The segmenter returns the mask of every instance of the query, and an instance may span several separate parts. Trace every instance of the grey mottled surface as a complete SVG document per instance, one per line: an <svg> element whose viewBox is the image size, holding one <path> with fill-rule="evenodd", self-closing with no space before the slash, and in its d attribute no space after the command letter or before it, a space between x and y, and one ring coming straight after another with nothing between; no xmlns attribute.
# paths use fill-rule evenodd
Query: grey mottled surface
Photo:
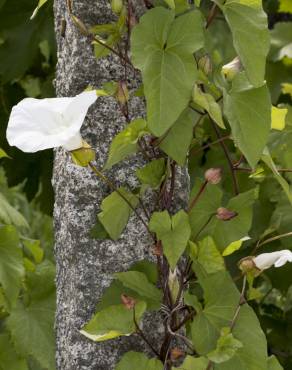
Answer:
<svg viewBox="0 0 292 370"><path fill-rule="evenodd" d="M55 191L55 208L54 215L56 244L55 249L57 268L57 309L56 318L57 352L57 370L111 370L123 352L130 349L141 349L140 342L136 336L116 340L100 344L93 343L79 333L79 329L90 319L105 287L109 285L112 273L126 269L130 264L147 256L150 243L142 225L136 217L132 217L126 231L119 241L95 241L89 238L89 231L93 225L102 199L109 193L109 189L94 176L89 170L73 165L69 155L59 148L55 154L55 160L53 184ZM123 74L123 70L115 56L96 61L89 40L76 30L69 18L65 0L55 0L55 20L58 49L58 60L56 82L57 96L73 96L81 92L89 85L100 87L104 81L118 80ZM105 160L109 145L113 137L124 125L124 120L114 100L109 98L99 98L97 102L90 110L83 128L83 136L97 151L97 164L100 168ZM108 0L74 0L73 11L87 26L107 22L112 18ZM115 167L110 175L117 185L127 184L131 187L135 186L134 169L142 163L142 159L139 156ZM144 105L138 100L131 102L131 118L144 115ZM60 36L62 19L66 19L67 25L64 37ZM185 194L178 183L177 193L182 200ZM135 85L135 78L130 74L131 84Z"/></svg>

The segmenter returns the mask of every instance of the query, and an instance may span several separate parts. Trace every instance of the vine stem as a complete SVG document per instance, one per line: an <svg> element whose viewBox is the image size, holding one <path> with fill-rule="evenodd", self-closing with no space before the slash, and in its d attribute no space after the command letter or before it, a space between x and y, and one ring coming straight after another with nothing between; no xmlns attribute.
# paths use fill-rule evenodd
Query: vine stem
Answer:
<svg viewBox="0 0 292 370"><path fill-rule="evenodd" d="M72 0L67 0L67 6L68 12L72 20L75 25L84 35L89 36L96 42L112 52L114 54L117 56L126 63L131 66L131 67L134 71L135 69L131 62L125 57L120 53L108 45L97 38L93 33L89 31L82 21L76 17L73 13L72 8Z"/></svg>
<svg viewBox="0 0 292 370"><path fill-rule="evenodd" d="M244 274L243 281L243 282L241 291L238 304L237 305L234 315L232 319L229 327L231 332L233 330L239 315L240 311L242 305L246 303L245 298L245 292L247 280L247 276L245 275ZM209 361L206 370L211 370L213 366L213 363L210 359Z"/></svg>
<svg viewBox="0 0 292 370"><path fill-rule="evenodd" d="M230 330L232 331L235 325L238 318L241 307L244 303L246 303L244 295L245 295L245 292L247 280L247 276L245 274L243 277L243 281L242 288L238 304L234 315L230 325Z"/></svg>
<svg viewBox="0 0 292 370"><path fill-rule="evenodd" d="M236 167L235 166L234 170L239 171L249 172L253 172L254 171L250 168ZM288 173L292 173L292 169L289 169L281 168L276 170L279 172Z"/></svg>
<svg viewBox="0 0 292 370"><path fill-rule="evenodd" d="M227 136L224 136L219 139L207 144L203 146L197 150L193 152L192 151L192 155L194 155L200 153L202 151L203 151L216 144L218 144L222 141L224 141L230 139L231 139L229 135L225 135Z"/></svg>
<svg viewBox="0 0 292 370"><path fill-rule="evenodd" d="M197 233L194 238L194 240L196 240L200 234L204 229L209 224L212 219L216 214L217 213L213 213L213 215L212 213L206 222Z"/></svg>
<svg viewBox="0 0 292 370"><path fill-rule="evenodd" d="M200 189L199 190L199 191L195 197L192 201L187 211L189 213L190 213L192 209L193 209L197 202L199 198L200 198L204 191L208 183L208 182L206 179L203 184L202 184Z"/></svg>
<svg viewBox="0 0 292 370"><path fill-rule="evenodd" d="M286 237L292 236L292 231L290 232L289 232L272 237L265 240L261 242L259 239L255 247L252 252L252 256L257 250L257 249L264 245L269 243L280 239Z"/></svg>
<svg viewBox="0 0 292 370"><path fill-rule="evenodd" d="M207 29L211 24L216 16L218 12L218 7L216 3L215 2L212 6L212 7L208 15L206 26L205 28Z"/></svg>
<svg viewBox="0 0 292 370"><path fill-rule="evenodd" d="M142 222L150 236L155 242L155 239L148 226L144 220L131 203L108 178L101 173L93 164L91 161L89 164L89 166L96 175L101 179L114 191L122 198L133 211L140 221Z"/></svg>
<svg viewBox="0 0 292 370"><path fill-rule="evenodd" d="M149 347L158 358L160 358L160 354L156 350L151 343L147 338L139 326L136 320L135 311L135 307L133 307L133 319L135 327L137 332Z"/></svg>
<svg viewBox="0 0 292 370"><path fill-rule="evenodd" d="M222 140L220 142L220 144L224 153L229 166L232 178L235 196L239 194L239 188L236 175L234 166L227 148L225 142ZM210 116L209 116L211 123L218 139L223 139L218 128L216 124L212 119Z"/></svg>

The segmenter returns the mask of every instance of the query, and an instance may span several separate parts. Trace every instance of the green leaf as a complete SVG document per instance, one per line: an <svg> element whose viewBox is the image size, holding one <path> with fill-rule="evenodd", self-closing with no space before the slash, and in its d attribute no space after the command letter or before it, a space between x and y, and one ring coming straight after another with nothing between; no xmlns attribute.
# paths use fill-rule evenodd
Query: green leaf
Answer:
<svg viewBox="0 0 292 370"><path fill-rule="evenodd" d="M253 214L253 206L256 199L258 195L258 190L255 188L243 193L242 193L231 199L228 201L226 208L233 211L237 212L238 215L232 219L228 221L219 220L216 216L210 226L211 230L214 227L212 235L217 246L220 251L223 252L227 246L231 243L247 236L249 231L251 227Z"/></svg>
<svg viewBox="0 0 292 370"><path fill-rule="evenodd" d="M284 130L285 126L285 122L288 111L288 109L286 108L282 108L274 107L273 105L272 109L271 126L272 130L273 129L281 131Z"/></svg>
<svg viewBox="0 0 292 370"><path fill-rule="evenodd" d="M189 108L185 109L174 124L161 140L159 147L169 156L177 162L181 166L185 165L187 155L191 142L193 138L193 129L197 119L198 115L194 111Z"/></svg>
<svg viewBox="0 0 292 370"><path fill-rule="evenodd" d="M156 284L158 280L158 275L157 264L153 262L147 260L143 260L135 263L130 267L130 271L138 271L144 273L147 277L147 278L151 283Z"/></svg>
<svg viewBox="0 0 292 370"><path fill-rule="evenodd" d="M202 108L208 112L211 118L217 125L223 129L225 129L226 128L223 121L221 108L214 98L211 94L205 93L196 85L195 86L193 92L193 101L197 104Z"/></svg>
<svg viewBox="0 0 292 370"><path fill-rule="evenodd" d="M167 211L159 212L154 212L151 218L149 225L150 230L157 234L158 239L162 241L163 251L169 263L171 268L174 269L180 257L184 251L191 233L188 217L185 211L181 210L172 217L169 215Z"/></svg>
<svg viewBox="0 0 292 370"><path fill-rule="evenodd" d="M140 353L131 351L125 354L117 365L115 369L116 370L128 370L132 369L147 370L163 370L163 365L159 360L155 359L149 359L144 353Z"/></svg>
<svg viewBox="0 0 292 370"><path fill-rule="evenodd" d="M286 57L291 58L292 54L291 32L292 28L290 23L280 22L275 24L273 28L270 32L271 38L271 46L269 54L269 59L275 62L282 60Z"/></svg>
<svg viewBox="0 0 292 370"><path fill-rule="evenodd" d="M292 84L290 83L282 83L281 86L282 84L282 88L281 90L283 94L287 94L290 95L291 99L292 97Z"/></svg>
<svg viewBox="0 0 292 370"><path fill-rule="evenodd" d="M0 159L3 158L10 158L5 151L1 148L0 149Z"/></svg>
<svg viewBox="0 0 292 370"><path fill-rule="evenodd" d="M90 321L84 326L80 332L88 338L94 341L98 342L107 340L115 338L121 336L125 335L127 336L131 334L136 330L133 318L133 310L128 309L122 304L108 307L96 313ZM146 303L142 301L143 302L137 302L135 306L135 317L138 324L142 316L146 309Z"/></svg>
<svg viewBox="0 0 292 370"><path fill-rule="evenodd" d="M189 218L192 232L192 238L195 238L200 231L203 227L214 214L216 214L217 209L221 206L222 192L218 185L213 185L209 183L193 208L189 214ZM191 192L190 203L198 193L203 183L200 179L195 179L195 184Z"/></svg>
<svg viewBox="0 0 292 370"><path fill-rule="evenodd" d="M51 263L37 266L36 274L31 273L28 280L29 296L27 300L29 303L26 305L19 300L17 306L12 310L7 322L7 326L10 331L13 342L18 353L24 357L33 356L40 364L44 368L55 370L55 341L54 326L55 308L54 269Z"/></svg>
<svg viewBox="0 0 292 370"><path fill-rule="evenodd" d="M175 9L175 0L164 0L167 5L172 9Z"/></svg>
<svg viewBox="0 0 292 370"><path fill-rule="evenodd" d="M105 229L113 240L117 240L120 236L127 224L130 216L132 214L133 210L138 204L138 198L133 194L124 189L125 188L120 188L116 191L112 193L107 197L103 199L101 206L102 212L98 214L99 221L101 222ZM125 199L127 199L127 203Z"/></svg>
<svg viewBox="0 0 292 370"><path fill-rule="evenodd" d="M166 168L165 159L161 158L161 159L154 160L152 161L142 168L137 170L136 174L140 182L153 188L155 188L159 187L162 182L164 178Z"/></svg>
<svg viewBox="0 0 292 370"><path fill-rule="evenodd" d="M151 300L160 302L162 297L162 293L156 286L149 282L149 281L144 273L137 271L125 271L127 272L114 273L114 277L123 283L124 286L136 292L141 296L147 298Z"/></svg>
<svg viewBox="0 0 292 370"><path fill-rule="evenodd" d="M227 0L222 8L226 19L230 27L233 37L233 43L236 50L246 71L249 81L256 87L260 87L264 83L266 59L269 49L269 34L267 22L267 16L263 10L260 1Z"/></svg>
<svg viewBox="0 0 292 370"><path fill-rule="evenodd" d="M214 242L211 237L207 237L197 243L197 255L196 259L208 274L214 273L223 270L225 270L225 266L223 258L217 248Z"/></svg>
<svg viewBox="0 0 292 370"><path fill-rule="evenodd" d="M38 264L42 262L44 255L44 251L41 247L40 242L39 240L26 239L22 240L22 241L25 247L25 248L33 258L34 262Z"/></svg>
<svg viewBox="0 0 292 370"><path fill-rule="evenodd" d="M13 347L11 340L8 333L4 332L0 334L0 369L3 370L28 370L28 368L26 360L18 355Z"/></svg>
<svg viewBox="0 0 292 370"><path fill-rule="evenodd" d="M26 282L28 289L29 298L35 302L41 301L42 300L46 300L50 295L52 302L53 302L55 295L55 273L56 275L55 267L52 263L47 260L36 266L35 272L27 272L27 280ZM53 303L52 307L54 307Z"/></svg>
<svg viewBox="0 0 292 370"><path fill-rule="evenodd" d="M28 97L32 97L35 98L41 95L41 91L40 78L28 75L19 81L20 86L23 88L23 89Z"/></svg>
<svg viewBox="0 0 292 370"><path fill-rule="evenodd" d="M48 0L39 0L38 4L33 13L31 17L31 20L37 15L38 11Z"/></svg>
<svg viewBox="0 0 292 370"><path fill-rule="evenodd" d="M217 363L221 363L225 362L229 360L234 356L238 349L243 347L242 343L236 339L235 339L233 335L230 331L230 327L225 327L227 328L222 328L220 337L219 338L217 342L217 346L216 349L208 353L207 356L212 362Z"/></svg>
<svg viewBox="0 0 292 370"><path fill-rule="evenodd" d="M0 219L3 223L8 224L9 224L22 228L28 228L29 226L27 222L21 213L20 213L14 208L10 205L4 196L0 193Z"/></svg>
<svg viewBox="0 0 292 370"><path fill-rule="evenodd" d="M233 85L230 94L225 94L224 101L225 112L230 124L235 143L244 155L252 168L254 168L259 160L266 144L271 126L271 105L269 93L266 85L259 88L250 88L247 86L244 74L239 73L233 81Z"/></svg>
<svg viewBox="0 0 292 370"><path fill-rule="evenodd" d="M268 365L267 370L283 370L283 368L280 364L276 357L273 355L268 358Z"/></svg>
<svg viewBox="0 0 292 370"><path fill-rule="evenodd" d="M190 356L187 356L184 361L182 365L177 369L180 370L195 370L193 369L200 370L206 370L208 364L208 360L206 358L202 357L195 358Z"/></svg>
<svg viewBox="0 0 292 370"><path fill-rule="evenodd" d="M141 119L136 119L126 126L126 127L123 131L116 135L112 142L110 147L109 156L104 169L109 169L115 164L119 162L124 159L131 154L136 153L138 148L138 141L140 137L147 133L147 125L145 120Z"/></svg>
<svg viewBox="0 0 292 370"><path fill-rule="evenodd" d="M243 243L245 241L250 239L250 237L246 236L236 241L232 242L226 247L222 253L222 256L226 256L230 255L236 251L239 250Z"/></svg>
<svg viewBox="0 0 292 370"><path fill-rule="evenodd" d="M108 233L107 232L104 227L99 220L100 219L97 219L96 224L91 228L90 233L90 237L94 239L101 240L109 239L110 238Z"/></svg>
<svg viewBox="0 0 292 370"><path fill-rule="evenodd" d="M16 230L13 226L0 226L0 282L4 290L5 295L11 308L15 304L20 290L21 285L21 281L24 276L24 269L22 259L22 254L21 250L19 246L19 238L18 234Z"/></svg>
<svg viewBox="0 0 292 370"><path fill-rule="evenodd" d="M184 294L184 300L185 304L192 307L198 312L200 312L202 310L202 306L198 299L199 298L195 295L190 294L187 290Z"/></svg>
<svg viewBox="0 0 292 370"><path fill-rule="evenodd" d="M52 8L46 7L43 12L40 12L39 16L29 22L35 5L31 0L23 0L20 2L17 0L10 0L5 2L1 10L0 32L5 42L0 47L0 74L3 83L18 79L23 76L26 71L32 66L36 59L40 54L39 43L45 39L49 41L52 51L54 51L55 45L55 38L53 24L53 15ZM21 63L15 62L20 60Z"/></svg>
<svg viewBox="0 0 292 370"><path fill-rule="evenodd" d="M267 148L265 148L264 155L263 153L262 159L265 164L270 168L276 180L281 186L287 196L288 199L291 205L292 205L292 195L289 184L287 182L280 174L277 169L269 152Z"/></svg>
<svg viewBox="0 0 292 370"><path fill-rule="evenodd" d="M280 4L278 12L279 10L279 12L283 12L292 13L292 5L290 1L291 0L280 0L279 2Z"/></svg>
<svg viewBox="0 0 292 370"><path fill-rule="evenodd" d="M239 300L240 295L232 280L227 272L220 272L204 277L198 274L200 284L204 291L205 306L203 311L198 313L194 318L191 329L193 342L197 352L201 355L205 355L216 348L217 344L222 328L229 326L234 316ZM238 318L232 332L234 337L242 343L242 348L239 348L231 359L221 364L215 364L215 370L266 370L267 356L266 339L255 314L251 308L246 304L241 306Z"/></svg>
<svg viewBox="0 0 292 370"><path fill-rule="evenodd" d="M147 105L147 112L148 126L154 135L159 136L163 135L174 123L187 106L190 99L193 85L197 75L197 71L193 55L194 52L202 47L204 42L202 20L200 12L196 11L192 11L174 19L175 13L162 7L157 7L147 12L140 20L140 23L133 29L131 41L132 45L132 60L134 65L142 71L142 74Z"/></svg>
<svg viewBox="0 0 292 370"><path fill-rule="evenodd" d="M121 295L124 294L140 301L145 300L147 304L147 310L159 310L161 303L161 301L149 299L143 299L141 295L135 291L128 288L119 280L115 279L108 288L106 288L103 294L101 299L96 308L97 312L98 311L102 310L109 306L116 305L121 303ZM138 262L131 266L130 271L137 271L142 273L146 275L149 282L156 285L158 277L157 267L155 263L145 260Z"/></svg>

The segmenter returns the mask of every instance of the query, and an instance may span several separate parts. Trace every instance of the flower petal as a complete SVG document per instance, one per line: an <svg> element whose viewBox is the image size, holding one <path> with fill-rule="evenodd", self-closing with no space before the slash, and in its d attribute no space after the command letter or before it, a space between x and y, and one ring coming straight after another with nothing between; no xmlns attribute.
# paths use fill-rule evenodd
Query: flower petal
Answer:
<svg viewBox="0 0 292 370"><path fill-rule="evenodd" d="M97 99L97 95L95 90L91 91L87 91L80 94L75 97L70 103L67 107L63 114L65 120L65 124L69 124L73 131L73 127L77 131L79 131L83 123L89 108Z"/></svg>
<svg viewBox="0 0 292 370"><path fill-rule="evenodd" d="M11 146L15 146L25 152L32 152L60 146L64 146L69 150L73 150L81 147L82 143L79 132L90 105L96 100L97 96L95 91L89 91L72 98L66 98L38 99L28 98L23 100L15 106L12 110L8 124L7 133L7 140Z"/></svg>
<svg viewBox="0 0 292 370"><path fill-rule="evenodd" d="M283 249L282 254L275 263L274 266L276 267L280 267L287 263L288 262L292 262L292 252L289 250L284 250Z"/></svg>
<svg viewBox="0 0 292 370"><path fill-rule="evenodd" d="M253 260L255 264L258 269L263 270L270 268L273 264L276 267L280 267L284 265L287 262L292 262L292 252L289 250L280 250L282 251L278 251L269 253L264 253L257 256L253 259Z"/></svg>

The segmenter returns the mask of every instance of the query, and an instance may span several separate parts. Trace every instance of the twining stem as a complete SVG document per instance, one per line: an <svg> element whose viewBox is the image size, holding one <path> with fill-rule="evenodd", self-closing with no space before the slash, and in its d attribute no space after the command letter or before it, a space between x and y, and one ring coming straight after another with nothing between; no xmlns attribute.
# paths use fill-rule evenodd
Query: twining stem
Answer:
<svg viewBox="0 0 292 370"><path fill-rule="evenodd" d="M235 171L229 152L224 141L222 140L220 142L220 144L224 153L229 166L232 178L235 195L238 195L239 193L239 188ZM211 123L218 138L218 139L223 139L222 138L221 134L216 124L211 118L210 116L209 116Z"/></svg>
<svg viewBox="0 0 292 370"><path fill-rule="evenodd" d="M217 14L219 9L217 5L216 4L215 2L212 6L212 7L208 15L207 22L205 28L206 26L206 29L210 26Z"/></svg>
<svg viewBox="0 0 292 370"><path fill-rule="evenodd" d="M202 151L203 151L216 144L218 144L222 141L224 141L230 139L231 139L229 135L225 135L227 136L224 136L219 139L205 145L201 147L197 150L193 152L192 151L192 155L194 155L200 153Z"/></svg>
<svg viewBox="0 0 292 370"><path fill-rule="evenodd" d="M91 161L89 164L89 166L96 175L100 178L114 191L122 198L133 211L140 221L142 222L150 236L155 242L155 238L154 236L149 229L149 228L145 221L144 220L131 203L119 190L109 179L101 173Z"/></svg>
<svg viewBox="0 0 292 370"><path fill-rule="evenodd" d="M211 214L207 221L205 223L197 233L194 238L194 240L196 240L204 229L205 229L212 219L216 214L217 213L212 213L214 214Z"/></svg>
<svg viewBox="0 0 292 370"><path fill-rule="evenodd" d="M232 331L236 323L241 307L244 303L246 303L244 295L245 295L246 284L247 280L247 276L245 274L243 277L243 281L242 288L238 304L234 315L230 325L230 330Z"/></svg>
<svg viewBox="0 0 292 370"><path fill-rule="evenodd" d="M236 167L234 167L234 170L239 171L249 172L253 172L254 171L250 168ZM292 169L288 169L282 168L284 169L280 168L282 169L277 169L278 172L288 173L292 173Z"/></svg>
<svg viewBox="0 0 292 370"><path fill-rule="evenodd" d="M281 234L267 239L261 242L261 240L258 240L258 241L253 251L252 252L252 256L257 250L257 249L264 245L269 243L280 239L283 238L287 237L292 236L292 232L286 232L288 233Z"/></svg>
<svg viewBox="0 0 292 370"><path fill-rule="evenodd" d="M141 337L150 348L157 357L160 358L160 354L156 350L140 328L136 320L135 311L135 306L133 309L133 319L136 330L136 331Z"/></svg>
<svg viewBox="0 0 292 370"><path fill-rule="evenodd" d="M245 292L247 280L247 276L245 275L244 274L243 281L241 292L239 299L239 301L229 327L231 332L233 330L239 315L242 305L246 303L245 298ZM210 360L208 363L206 370L211 370L213 366L213 362Z"/></svg>
<svg viewBox="0 0 292 370"><path fill-rule="evenodd" d="M117 51L105 43L100 40L91 32L87 28L81 20L80 20L73 14L72 9L72 0L67 0L67 4L68 12L72 20L75 25L84 35L89 36L96 42L98 43L110 51L121 59L126 63L131 66L131 68L135 70L135 69L131 62L127 58Z"/></svg>
<svg viewBox="0 0 292 370"><path fill-rule="evenodd" d="M199 198L200 198L204 191L208 183L208 182L206 179L203 184L201 186L197 194L192 201L188 208L187 212L190 213L192 209L193 209L197 202Z"/></svg>

